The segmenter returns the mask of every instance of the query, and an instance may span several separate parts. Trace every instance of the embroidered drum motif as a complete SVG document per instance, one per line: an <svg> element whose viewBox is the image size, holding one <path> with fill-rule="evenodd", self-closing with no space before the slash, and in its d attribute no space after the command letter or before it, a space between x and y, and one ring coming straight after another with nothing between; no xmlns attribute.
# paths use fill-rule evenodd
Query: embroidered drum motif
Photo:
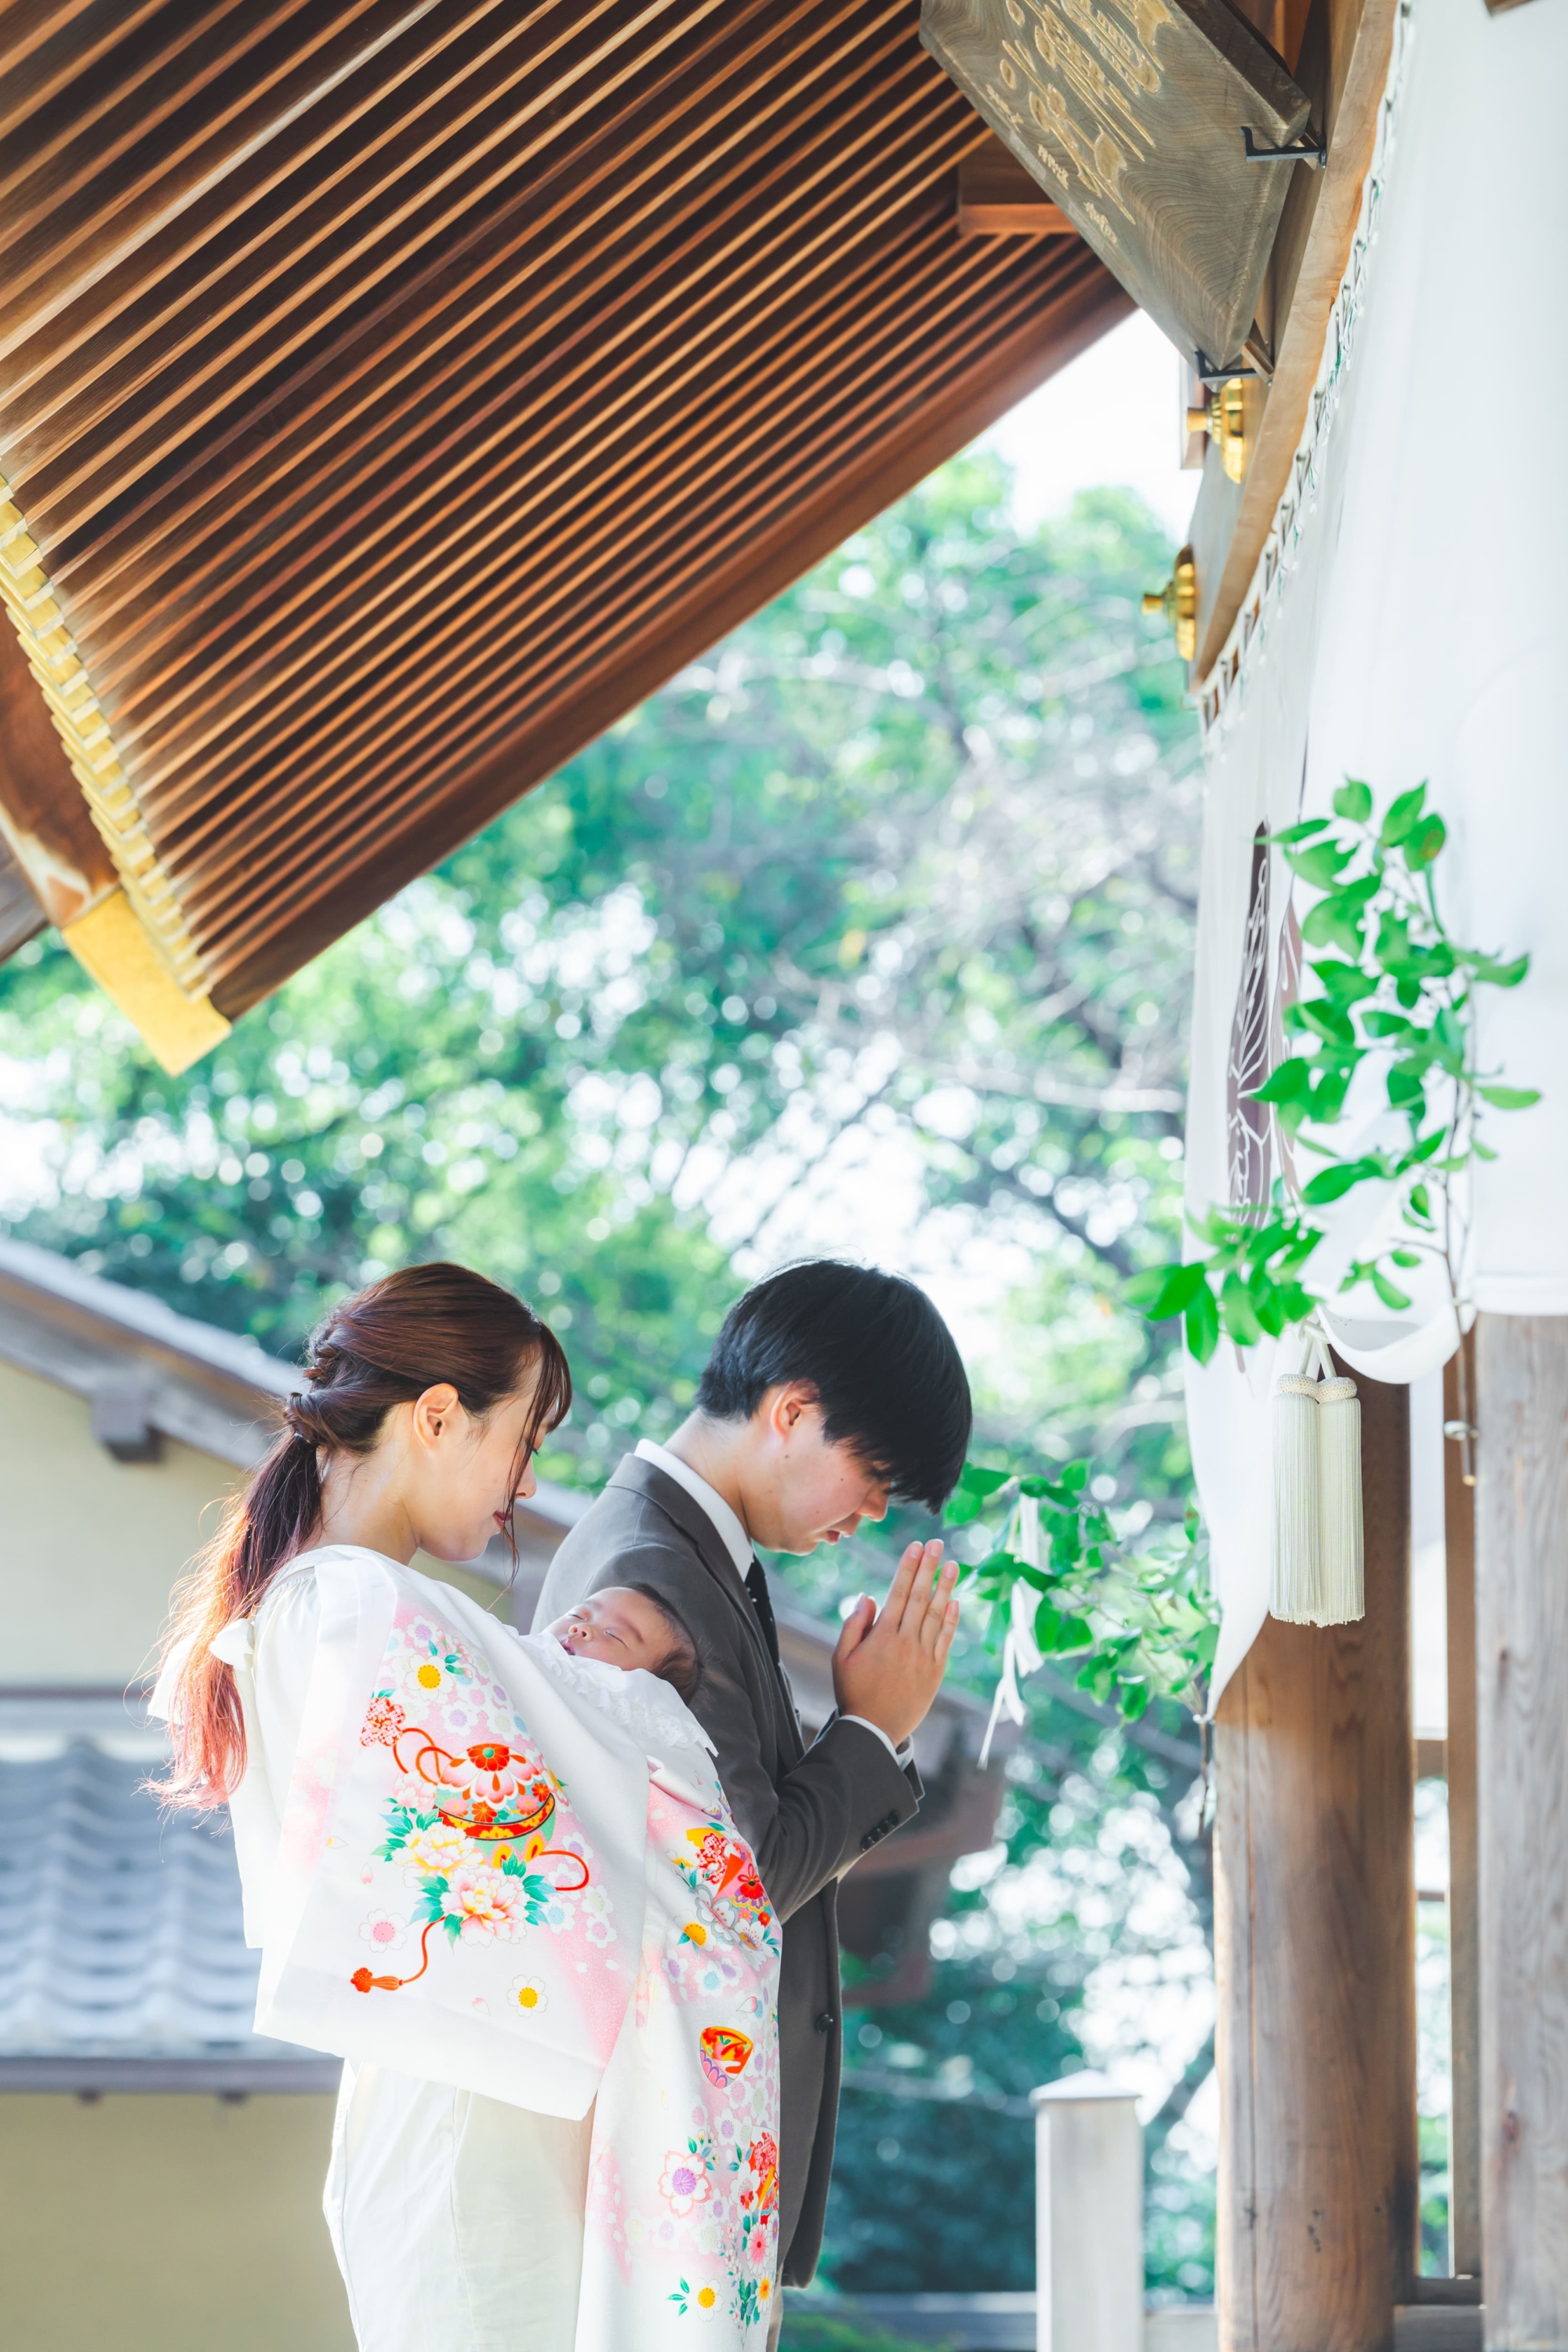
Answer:
<svg viewBox="0 0 1568 2352"><path fill-rule="evenodd" d="M556 1808L555 1784L541 1757L532 1748L490 1740L476 1743L456 1756L415 1727L408 1727L391 1742L400 1770L412 1771L432 1788L432 1803L444 1822L479 1841L524 1838L547 1829ZM402 1750L405 1738L420 1743L405 1756Z"/></svg>

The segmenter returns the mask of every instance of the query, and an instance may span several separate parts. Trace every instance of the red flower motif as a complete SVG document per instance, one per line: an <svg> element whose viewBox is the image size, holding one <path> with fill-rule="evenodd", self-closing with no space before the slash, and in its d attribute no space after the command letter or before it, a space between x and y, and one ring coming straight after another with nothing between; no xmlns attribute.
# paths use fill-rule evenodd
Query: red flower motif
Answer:
<svg viewBox="0 0 1568 2352"><path fill-rule="evenodd" d="M477 1797L483 1797L493 1802L520 1794L541 1774L539 1757L516 1750L502 1741L478 1741L459 1755L449 1759L447 1777Z"/></svg>

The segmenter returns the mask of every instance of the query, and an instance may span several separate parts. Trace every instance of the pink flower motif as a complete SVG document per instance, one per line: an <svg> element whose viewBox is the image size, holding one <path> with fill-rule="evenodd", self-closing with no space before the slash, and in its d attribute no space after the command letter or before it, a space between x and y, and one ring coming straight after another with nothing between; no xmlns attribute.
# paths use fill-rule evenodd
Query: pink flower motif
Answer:
<svg viewBox="0 0 1568 2352"><path fill-rule="evenodd" d="M677 2217L684 2217L710 2198L710 2184L702 2158L688 2153L672 2152L668 2154L658 2185L659 2190Z"/></svg>
<svg viewBox="0 0 1568 2352"><path fill-rule="evenodd" d="M463 1937L480 1943L514 1940L522 1919L523 1899L512 1882L500 1872L479 1865L457 1871L451 1876L442 1901L444 1915L460 1920Z"/></svg>
<svg viewBox="0 0 1568 2352"><path fill-rule="evenodd" d="M376 1909L361 1922L358 1932L361 1938L381 1952L390 1952L401 1948L407 1940L407 1922L405 1916Z"/></svg>

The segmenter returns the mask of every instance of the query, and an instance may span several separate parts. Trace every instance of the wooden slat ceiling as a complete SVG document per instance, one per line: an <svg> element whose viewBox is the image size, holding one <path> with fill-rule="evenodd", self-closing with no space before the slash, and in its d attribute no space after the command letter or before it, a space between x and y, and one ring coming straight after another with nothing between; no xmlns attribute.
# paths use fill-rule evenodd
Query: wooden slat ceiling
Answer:
<svg viewBox="0 0 1568 2352"><path fill-rule="evenodd" d="M918 42L919 0L11 0L0 12L0 532L12 604L110 849L186 982L231 1017L511 801L1127 311L1127 300L1076 237L961 239L954 222L954 166L986 133Z"/></svg>

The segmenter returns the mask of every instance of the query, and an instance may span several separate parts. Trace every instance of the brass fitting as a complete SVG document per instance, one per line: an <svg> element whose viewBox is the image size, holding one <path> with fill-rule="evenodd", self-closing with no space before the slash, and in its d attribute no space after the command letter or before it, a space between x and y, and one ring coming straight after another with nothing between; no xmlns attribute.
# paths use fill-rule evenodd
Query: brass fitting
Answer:
<svg viewBox="0 0 1568 2352"><path fill-rule="evenodd" d="M1142 598L1142 610L1147 615L1163 614L1173 631L1178 656L1189 663L1195 659L1198 595L1195 566L1190 544L1180 551L1171 579L1161 592L1146 592Z"/></svg>
<svg viewBox="0 0 1568 2352"><path fill-rule="evenodd" d="M1215 447L1227 478L1237 485L1244 479L1251 452L1247 428L1245 379L1234 376L1214 389L1206 406L1187 408L1186 419L1188 433L1206 433Z"/></svg>

